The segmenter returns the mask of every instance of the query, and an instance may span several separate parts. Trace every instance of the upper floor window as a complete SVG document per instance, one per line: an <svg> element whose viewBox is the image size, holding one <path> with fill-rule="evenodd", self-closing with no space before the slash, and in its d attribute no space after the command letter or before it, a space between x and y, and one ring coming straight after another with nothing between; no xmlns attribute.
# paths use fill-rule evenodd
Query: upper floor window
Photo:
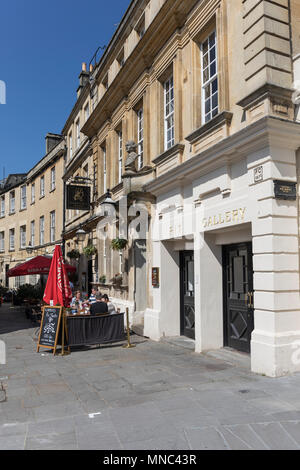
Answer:
<svg viewBox="0 0 300 470"><path fill-rule="evenodd" d="M30 243L32 247L35 246L35 221L31 221L31 225L30 238Z"/></svg>
<svg viewBox="0 0 300 470"><path fill-rule="evenodd" d="M73 146L72 137L72 133L70 133L69 136L69 158L71 159L73 155Z"/></svg>
<svg viewBox="0 0 300 470"><path fill-rule="evenodd" d="M11 250L11 251L15 249L15 229L10 229L9 232L9 250Z"/></svg>
<svg viewBox="0 0 300 470"><path fill-rule="evenodd" d="M89 117L89 103L87 103L84 109L84 113L85 121L87 121Z"/></svg>
<svg viewBox="0 0 300 470"><path fill-rule="evenodd" d="M40 245L43 245L44 243L44 237L45 223L44 223L45 221L44 216L41 216L40 219L40 234L39 239Z"/></svg>
<svg viewBox="0 0 300 470"><path fill-rule="evenodd" d="M1 232L0 233L0 252L4 252L5 250L4 239L5 241L4 235L4 231L3 231Z"/></svg>
<svg viewBox="0 0 300 470"><path fill-rule="evenodd" d="M15 211L15 191L11 191L10 193L9 204L9 211L10 213L14 213Z"/></svg>
<svg viewBox="0 0 300 470"><path fill-rule="evenodd" d="M143 108L140 108L137 112L137 134L138 154L138 169L140 169L143 167L144 151L144 117Z"/></svg>
<svg viewBox="0 0 300 470"><path fill-rule="evenodd" d="M91 91L92 108L93 111L96 107L98 103L98 86L94 86Z"/></svg>
<svg viewBox="0 0 300 470"><path fill-rule="evenodd" d="M54 166L51 170L51 175L50 186L50 190L53 191L55 189L56 185L56 171Z"/></svg>
<svg viewBox="0 0 300 470"><path fill-rule="evenodd" d="M202 96L203 108L202 106L203 123L210 121L213 117L217 115L219 111L218 106L218 81L217 58L216 32L213 32L202 44Z"/></svg>
<svg viewBox="0 0 300 470"><path fill-rule="evenodd" d="M34 204L35 202L35 186L34 182L31 186L31 203Z"/></svg>
<svg viewBox="0 0 300 470"><path fill-rule="evenodd" d="M117 58L117 61L121 69L123 67L125 63L124 50L125 49L122 49Z"/></svg>
<svg viewBox="0 0 300 470"><path fill-rule="evenodd" d="M106 146L103 146L102 149L103 167L103 195L107 190L107 167L106 150Z"/></svg>
<svg viewBox="0 0 300 470"><path fill-rule="evenodd" d="M76 145L78 149L80 146L80 121L78 118L78 121L76 123Z"/></svg>
<svg viewBox="0 0 300 470"><path fill-rule="evenodd" d="M44 197L45 195L45 178L43 175L40 179L40 197Z"/></svg>
<svg viewBox="0 0 300 470"><path fill-rule="evenodd" d="M175 137L174 114L174 90L173 75L164 83L164 134L165 150L169 149L174 145L175 141Z"/></svg>
<svg viewBox="0 0 300 470"><path fill-rule="evenodd" d="M0 217L4 217L5 215L5 196L3 196L1 197L0 206Z"/></svg>
<svg viewBox="0 0 300 470"><path fill-rule="evenodd" d="M119 130L118 133L118 182L120 183L122 180L123 162L123 135L121 130Z"/></svg>
<svg viewBox="0 0 300 470"><path fill-rule="evenodd" d="M144 13L138 22L135 28L136 31L140 39L144 36L145 32L145 16Z"/></svg>
<svg viewBox="0 0 300 470"><path fill-rule="evenodd" d="M52 211L50 214L50 242L54 242L55 240L55 211Z"/></svg>
<svg viewBox="0 0 300 470"><path fill-rule="evenodd" d="M25 248L26 246L26 226L21 226L20 229L20 248Z"/></svg>
<svg viewBox="0 0 300 470"><path fill-rule="evenodd" d="M21 187L21 193L20 191L21 199L20 204L21 210L24 209L26 209L27 205L27 190L26 185L25 185Z"/></svg>

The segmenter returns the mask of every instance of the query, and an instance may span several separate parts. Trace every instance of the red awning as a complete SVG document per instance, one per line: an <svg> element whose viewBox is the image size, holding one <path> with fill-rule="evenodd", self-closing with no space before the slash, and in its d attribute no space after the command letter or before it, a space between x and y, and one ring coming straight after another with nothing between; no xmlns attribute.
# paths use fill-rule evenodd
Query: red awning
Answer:
<svg viewBox="0 0 300 470"><path fill-rule="evenodd" d="M8 270L7 275L9 277L13 277L29 275L40 274L48 274L51 266L52 257L48 256L37 256L24 263L20 264ZM66 263L65 265L67 272L75 272L76 268Z"/></svg>

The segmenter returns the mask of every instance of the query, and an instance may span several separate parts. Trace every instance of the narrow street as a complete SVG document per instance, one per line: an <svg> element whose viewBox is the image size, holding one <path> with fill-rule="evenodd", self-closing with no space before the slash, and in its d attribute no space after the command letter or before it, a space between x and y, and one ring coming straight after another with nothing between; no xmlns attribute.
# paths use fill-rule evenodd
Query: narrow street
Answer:
<svg viewBox="0 0 300 470"><path fill-rule="evenodd" d="M7 344L7 364L0 367L0 391L2 386L0 409L0 449L131 449L199 450L204 449L300 449L300 399L298 391L300 383L300 374L282 378L274 379L252 374L248 367L248 356L223 352L224 359L219 359L216 354L197 355L184 345L183 339L157 343L137 336L131 337L137 348L127 350L122 348L122 344L108 345L99 348L79 349L64 357L55 356L46 351L36 354L35 329L20 308L11 308L5 303L0 310L0 338Z"/></svg>

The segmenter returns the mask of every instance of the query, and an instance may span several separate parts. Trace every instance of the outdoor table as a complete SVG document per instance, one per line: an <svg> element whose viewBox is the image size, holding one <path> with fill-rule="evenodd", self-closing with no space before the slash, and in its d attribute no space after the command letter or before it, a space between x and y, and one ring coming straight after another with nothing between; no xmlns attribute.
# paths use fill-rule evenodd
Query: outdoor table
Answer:
<svg viewBox="0 0 300 470"><path fill-rule="evenodd" d="M67 325L68 345L71 346L92 345L116 342L125 340L124 313L118 313L116 314L96 315L94 316L85 314L69 315L66 316Z"/></svg>

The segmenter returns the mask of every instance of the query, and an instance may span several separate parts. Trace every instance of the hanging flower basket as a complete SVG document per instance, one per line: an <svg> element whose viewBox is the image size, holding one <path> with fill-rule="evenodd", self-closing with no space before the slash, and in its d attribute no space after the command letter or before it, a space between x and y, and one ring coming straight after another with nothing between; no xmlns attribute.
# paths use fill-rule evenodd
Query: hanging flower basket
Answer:
<svg viewBox="0 0 300 470"><path fill-rule="evenodd" d="M84 249L83 247L83 252L85 255L85 256L89 258L90 257L96 254L97 252L97 248L93 245L87 245Z"/></svg>
<svg viewBox="0 0 300 470"><path fill-rule="evenodd" d="M100 276L99 281L100 283L105 284L106 282L106 277L107 276L104 275Z"/></svg>
<svg viewBox="0 0 300 470"><path fill-rule="evenodd" d="M71 259L76 259L80 258L80 254L79 250L75 249L72 250L67 253L67 256Z"/></svg>
<svg viewBox="0 0 300 470"><path fill-rule="evenodd" d="M118 284L118 285L122 283L123 277L121 273L117 273L117 275L116 273L112 279L112 283L114 284Z"/></svg>
<svg viewBox="0 0 300 470"><path fill-rule="evenodd" d="M113 250L117 251L125 249L128 243L128 239L116 238L111 241L111 246Z"/></svg>

